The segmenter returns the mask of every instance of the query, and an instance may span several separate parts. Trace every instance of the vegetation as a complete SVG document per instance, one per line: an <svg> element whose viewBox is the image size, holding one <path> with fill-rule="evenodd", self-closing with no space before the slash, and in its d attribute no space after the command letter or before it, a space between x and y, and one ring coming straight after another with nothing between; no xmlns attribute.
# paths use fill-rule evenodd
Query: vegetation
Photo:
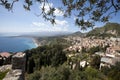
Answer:
<svg viewBox="0 0 120 80"><path fill-rule="evenodd" d="M120 62L118 62L113 66L110 67L112 68L104 67L100 70L107 76L109 76L107 77L111 80L120 80Z"/></svg>
<svg viewBox="0 0 120 80"><path fill-rule="evenodd" d="M26 56L27 60L27 64L26 62L27 67L26 68L28 75L28 80L120 80L120 63L116 63L116 65L115 66L111 66L111 68L102 68L99 72L100 58L99 56L93 56L93 60L92 58L90 64L89 68L87 65L84 69L80 69L79 67L73 70L69 68L69 64L68 66L67 61L68 60L66 54L67 53L62 50L67 46L69 45L65 44L65 40L64 40L56 38L54 40L50 39L55 43L50 42L46 45L40 47L34 48L36 49L27 50L24 52L28 55ZM63 4L63 6L59 6L62 8L56 8L52 6L49 5L50 4L49 0L24 0L23 5L23 6L25 9L30 11L31 7L31 6L37 2L42 5L43 3L43 5L41 8L41 12L39 16L41 15L44 19L49 21L53 24L55 24L56 21L54 20L58 17L55 14L55 10L58 9L58 10L63 12L63 16L65 17L69 17L75 15L74 17L76 17L75 24L81 28L83 30L90 28L93 28L95 22L108 22L111 15L120 11L120 0L75 0L61 0ZM100 28L97 28L87 34L87 36L94 36L103 37L120 36L120 24L112 23L107 23L104 27ZM6 0L0 0L0 5L11 11L15 2L19 2L19 0L12 0L14 1ZM94 54L95 52L104 50L107 48L102 48L98 46L96 47L94 47L89 50L88 49L88 53ZM77 63L77 65L79 65L79 61L89 56L83 56L79 55L81 56L80 59L76 57L73 57L76 59ZM5 76L7 72L7 71L3 72L0 72L0 80L2 80ZM46 9L45 7L47 4L49 8L49 9L46 13ZM87 52L84 48L82 52ZM115 31L115 34L111 32ZM56 44L57 42L57 46Z"/></svg>
<svg viewBox="0 0 120 80"><path fill-rule="evenodd" d="M37 38L37 39L41 44L43 40L45 42L41 45L55 45L56 44L63 45L64 48L70 46L71 43L64 39L63 40L63 36L57 36L53 37L47 37Z"/></svg>
<svg viewBox="0 0 120 80"><path fill-rule="evenodd" d="M96 55L94 56L93 56L90 63L91 67L96 68L94 69L99 69L100 65L101 60L100 62L101 59L100 56Z"/></svg>
<svg viewBox="0 0 120 80"><path fill-rule="evenodd" d="M62 66L57 68L57 69L53 67L49 66L50 67L42 67L40 71L35 71L32 75L31 73L28 77L28 80L69 80L69 77L70 73L69 69Z"/></svg>
<svg viewBox="0 0 120 80"><path fill-rule="evenodd" d="M54 37L56 38L46 38L47 42L48 42L47 45L41 46L34 49L24 51L27 53L27 79L30 80L117 80L115 79L119 80L119 76L117 75L120 75L119 72L120 71L118 65L119 67L119 63L115 63L117 64L115 66L111 66L111 68L105 67L100 70L99 71L100 61L100 56L94 55L94 53L99 51L104 52L105 52L107 47L109 47L110 46L100 47L102 46L93 47L87 50L83 47L81 52L76 54L76 52L68 52L63 50L69 45L64 45L65 42L61 39ZM86 63L85 67L82 67L79 65L80 61L86 61L90 63L88 64ZM70 58L65 55L69 53L75 53L76 56L74 56ZM76 64L76 67L74 69L72 68L73 64ZM47 41L51 40L50 41L50 42ZM72 64L69 63L72 62Z"/></svg>
<svg viewBox="0 0 120 80"><path fill-rule="evenodd" d="M4 80L3 79L6 75L9 70L7 70L3 72L0 72L0 80Z"/></svg>
<svg viewBox="0 0 120 80"><path fill-rule="evenodd" d="M54 45L50 46L44 45L46 46L42 46L35 49L29 50L27 50L25 51L27 55L27 60L28 66L27 64L28 68L27 66L28 73L32 73L33 71L33 69L38 70L43 66L50 66L50 65L54 67L56 67L64 63L67 59L66 54L65 56L65 52L63 52L63 49L61 45Z"/></svg>
<svg viewBox="0 0 120 80"><path fill-rule="evenodd" d="M91 55L95 53L96 52L100 52L98 51L103 52L107 51L106 50L109 46L110 45L107 45L103 47L101 46L94 46L89 49L87 49L83 47L82 46L82 51L80 52L85 53L89 53Z"/></svg>
<svg viewBox="0 0 120 80"><path fill-rule="evenodd" d="M51 67L50 66L48 67L44 67L39 71L35 71L32 75L31 73L28 77L28 80L107 80L107 77L102 73L96 69L95 69L91 67L87 68L83 71L77 70L72 70L67 67L66 67L63 65L57 68Z"/></svg>
<svg viewBox="0 0 120 80"><path fill-rule="evenodd" d="M93 27L95 22L108 22L109 20L110 17L111 19L111 14L117 14L115 13L119 12L120 8L120 0L75 0L77 1L71 0L61 0L61 3L64 5L57 7L59 8L54 7L49 5L50 4L50 0L24 0L23 2L23 6L25 9L26 10L30 11L32 5L37 3L35 2L37 2L42 5L44 5L40 8L41 10L41 11L38 16L42 16L44 19L49 21L53 24L55 24L56 15L55 14L55 10L57 9L62 12L63 12L63 16L65 17L69 17L74 15L75 18L76 16L75 24L79 26L83 30L88 28L92 28ZM15 0L11 1L7 0L0 0L0 5L3 6L10 11L12 11L14 3L16 2L20 2L19 0ZM45 7L47 4L49 8L47 12Z"/></svg>
<svg viewBox="0 0 120 80"><path fill-rule="evenodd" d="M93 47L88 50L87 52L91 54L95 54L93 53L100 51L100 48L102 47L98 46L97 47Z"/></svg>
<svg viewBox="0 0 120 80"><path fill-rule="evenodd" d="M68 53L63 51L64 47L64 45L58 44L54 44L52 45L46 45L29 50L26 50L25 53L27 53L27 79L30 80L117 80L115 79L119 80L119 76L117 75L120 75L119 72L120 72L119 67L120 66L117 62L115 66L111 66L111 68L105 67L100 70L99 71L100 61L100 56L94 55L95 56L90 56L91 54L89 54L84 47L82 53L76 54L78 56L70 57L72 58L67 58L66 54ZM92 54L93 54L97 51L104 51L107 47L107 46L103 48L99 46L95 47L94 47L87 51L91 51ZM90 63L84 67L81 67L79 64L80 61L82 61L84 60ZM76 68L74 69L71 68L71 64L68 63L70 62L74 63L72 65L75 63L76 64Z"/></svg>
<svg viewBox="0 0 120 80"><path fill-rule="evenodd" d="M120 75L119 77L120 73L119 66L120 63L118 63L114 66L113 66L110 68L106 67L108 68L105 67L100 70L98 69L93 68L95 67L87 67L83 69L82 70L78 69L73 70L68 67L70 66L67 66L67 64L60 65L60 66L56 68L54 67L49 66L45 67L43 67L39 70L34 71L34 73L28 75L27 78L29 80L120 80Z"/></svg>
<svg viewBox="0 0 120 80"><path fill-rule="evenodd" d="M114 36L112 37L120 36L120 24L114 23L108 23L104 26L99 28L96 28L91 31L87 34L87 37L92 36L106 38L104 37L109 37ZM114 32L115 30L115 34L112 33L112 30Z"/></svg>
<svg viewBox="0 0 120 80"><path fill-rule="evenodd" d="M80 37L84 37L85 35L85 33L82 33L79 31L76 32L68 35L66 36L76 37L76 36Z"/></svg>

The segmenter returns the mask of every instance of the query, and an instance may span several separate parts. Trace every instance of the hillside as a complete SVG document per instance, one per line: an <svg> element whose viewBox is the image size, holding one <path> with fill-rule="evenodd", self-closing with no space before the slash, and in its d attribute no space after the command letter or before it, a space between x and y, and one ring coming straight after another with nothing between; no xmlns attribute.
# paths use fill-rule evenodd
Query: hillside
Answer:
<svg viewBox="0 0 120 80"><path fill-rule="evenodd" d="M118 36L116 37L120 36L120 24L116 23L108 23L102 27L93 29L93 30L87 33L87 37L91 36L104 37L108 37L115 36L113 37Z"/></svg>
<svg viewBox="0 0 120 80"><path fill-rule="evenodd" d="M75 36L83 37L87 34L85 33L81 33L80 31L76 31L78 32L75 32L71 34L65 35L65 37L72 36L76 37Z"/></svg>

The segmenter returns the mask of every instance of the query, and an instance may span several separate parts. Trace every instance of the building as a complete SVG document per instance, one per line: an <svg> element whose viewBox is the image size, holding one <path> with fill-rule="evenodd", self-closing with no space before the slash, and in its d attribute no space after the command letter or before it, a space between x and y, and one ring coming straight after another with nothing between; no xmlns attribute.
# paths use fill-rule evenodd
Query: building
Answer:
<svg viewBox="0 0 120 80"><path fill-rule="evenodd" d="M25 71L26 59L26 54L21 52L17 53L16 54L12 56L12 69L22 69L24 73Z"/></svg>
<svg viewBox="0 0 120 80"><path fill-rule="evenodd" d="M11 54L7 52L4 52L0 53L0 59L4 60L3 61L3 64L10 64L11 62L11 60L12 54Z"/></svg>

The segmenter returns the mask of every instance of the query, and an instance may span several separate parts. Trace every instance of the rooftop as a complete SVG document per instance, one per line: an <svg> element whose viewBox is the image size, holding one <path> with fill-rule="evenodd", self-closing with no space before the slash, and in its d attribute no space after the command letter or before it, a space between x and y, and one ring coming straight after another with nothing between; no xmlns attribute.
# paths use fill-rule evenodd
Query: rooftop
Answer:
<svg viewBox="0 0 120 80"><path fill-rule="evenodd" d="M16 53L13 57L24 57L25 55L25 53L21 52Z"/></svg>
<svg viewBox="0 0 120 80"><path fill-rule="evenodd" d="M7 58L11 56L11 54L7 52L2 52L1 54L0 52L0 56L5 57Z"/></svg>

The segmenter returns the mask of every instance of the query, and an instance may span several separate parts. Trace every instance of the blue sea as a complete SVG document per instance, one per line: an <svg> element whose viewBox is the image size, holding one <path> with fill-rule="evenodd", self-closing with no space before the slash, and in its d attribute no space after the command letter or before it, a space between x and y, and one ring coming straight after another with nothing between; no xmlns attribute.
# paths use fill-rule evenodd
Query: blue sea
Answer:
<svg viewBox="0 0 120 80"><path fill-rule="evenodd" d="M37 47L33 41L33 39L32 38L20 37L0 37L0 52L7 52L5 51L10 52L18 52L23 51L27 49L31 49Z"/></svg>

